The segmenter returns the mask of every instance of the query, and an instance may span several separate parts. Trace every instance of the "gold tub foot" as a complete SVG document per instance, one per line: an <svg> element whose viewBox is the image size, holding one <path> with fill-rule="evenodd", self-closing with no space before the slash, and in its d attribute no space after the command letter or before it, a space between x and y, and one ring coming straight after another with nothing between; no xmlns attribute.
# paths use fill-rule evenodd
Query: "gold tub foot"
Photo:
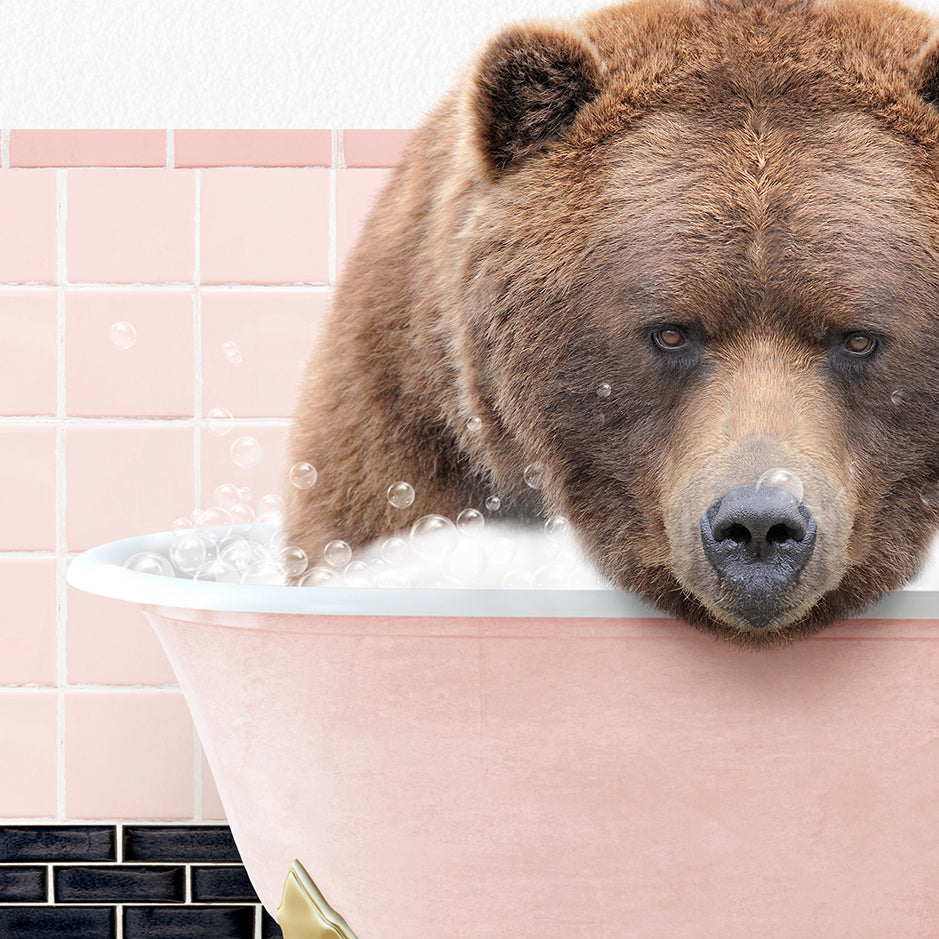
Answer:
<svg viewBox="0 0 939 939"><path fill-rule="evenodd" d="M341 916L330 907L299 861L295 860L285 880L281 903L277 910L277 917L285 939L356 939L355 935Z"/></svg>

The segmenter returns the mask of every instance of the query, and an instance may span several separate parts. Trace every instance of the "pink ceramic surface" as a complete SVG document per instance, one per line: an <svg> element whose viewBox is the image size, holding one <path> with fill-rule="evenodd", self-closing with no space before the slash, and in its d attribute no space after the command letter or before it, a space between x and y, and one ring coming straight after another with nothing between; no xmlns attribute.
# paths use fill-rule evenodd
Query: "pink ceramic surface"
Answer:
<svg viewBox="0 0 939 939"><path fill-rule="evenodd" d="M337 270L340 276L345 261L378 194L391 174L391 169L349 169L337 171L336 194L337 219L336 234Z"/></svg>
<svg viewBox="0 0 939 939"><path fill-rule="evenodd" d="M115 425L73 425L66 429L66 469L68 484L66 535L70 551L83 550L101 542L151 531L167 531L175 518L192 510L193 492L193 452L194 428L190 426L124 423Z"/></svg>
<svg viewBox="0 0 939 939"><path fill-rule="evenodd" d="M191 282L194 276L195 256L195 172L190 170L158 169L75 169L68 172L66 240L68 277L71 282L155 283L162 282Z"/></svg>
<svg viewBox="0 0 939 939"><path fill-rule="evenodd" d="M54 283L56 278L57 259L56 218L56 171L49 169L18 169L0 173L0 204L3 210L4 223L0 228L0 282L17 283L35 282Z"/></svg>
<svg viewBox="0 0 939 939"><path fill-rule="evenodd" d="M143 617L135 609L114 603L103 598L69 587L67 591L66 649L67 680L69 684L142 685L157 685L176 684L176 679L159 643ZM54 590L51 595L54 604Z"/></svg>
<svg viewBox="0 0 939 939"><path fill-rule="evenodd" d="M98 692L70 691L65 694L66 749L66 816L77 819L153 817L169 819L192 818L194 803L193 780L194 743L192 723L183 696L175 691Z"/></svg>
<svg viewBox="0 0 939 939"><path fill-rule="evenodd" d="M237 130L195 129L174 131L175 166L179 167L242 166L288 167L293 166L330 166L332 162L332 133L328 130Z"/></svg>
<svg viewBox="0 0 939 939"><path fill-rule="evenodd" d="M934 638L885 641L862 620L785 650L760 655L734 650L668 620L459 619L207 613L146 607L187 696L243 858L265 905L274 911L291 861L299 857L329 902L362 939L445 936L451 939L622 939L623 935L676 937L933 936L939 931L937 827L939 823L939 645Z"/></svg>
<svg viewBox="0 0 939 939"><path fill-rule="evenodd" d="M217 437L204 428L200 430L202 446L202 489L200 506L212 506L214 490L222 483L231 483L237 486L250 488L253 495L251 505L257 508L258 500L266 494L281 494L285 475L286 443L288 426L286 422L277 426L238 422L225 437ZM261 447L261 460L256 466L244 468L234 463L231 457L231 445L241 437L249 437L257 440Z"/></svg>
<svg viewBox="0 0 939 939"><path fill-rule="evenodd" d="M224 168L201 170L200 216L201 220L201 282L206 283L271 283L326 282L328 273L329 173L326 169L266 169Z"/></svg>
<svg viewBox="0 0 939 939"><path fill-rule="evenodd" d="M4 599L4 611L0 621L0 685L15 685L36 684L56 686L56 564L53 558L0 558L0 594Z"/></svg>
<svg viewBox="0 0 939 939"><path fill-rule="evenodd" d="M194 413L193 322L193 293L191 289L153 291L75 290L66 293L65 361L66 365L66 412L71 416L192 417ZM128 322L134 327L136 338L131 348L117 349L108 338L111 326L118 322Z"/></svg>
<svg viewBox="0 0 939 939"><path fill-rule="evenodd" d="M55 816L57 805L57 752L56 739L57 717L57 696L54 690L37 691L25 689L14 692L0 693L0 756L4 768L0 775L0 802L5 818L42 818Z"/></svg>
<svg viewBox="0 0 939 939"><path fill-rule="evenodd" d="M350 167L395 167L399 162L407 146L413 138L415 131L407 129L393 130L348 129L343 131L343 151L345 166Z"/></svg>
<svg viewBox="0 0 939 939"><path fill-rule="evenodd" d="M0 427L0 551L56 550L56 430L54 426L28 426L9 424Z"/></svg>
<svg viewBox="0 0 939 939"><path fill-rule="evenodd" d="M203 413L222 406L238 417L290 417L294 410L307 352L313 348L328 300L326 292L296 291L227 291L203 293L201 298L203 399ZM232 364L222 352L223 343L234 342L243 356L239 364Z"/></svg>
<svg viewBox="0 0 939 939"><path fill-rule="evenodd" d="M75 129L71 130L41 129L17 130L10 131L10 167L137 166L164 166L166 162L166 130Z"/></svg>
<svg viewBox="0 0 939 939"><path fill-rule="evenodd" d="M26 289L8 288L0 290L0 321L3 325L0 334L0 355L4 365L0 370L0 416L55 415L57 407L57 297L54 289Z"/></svg>

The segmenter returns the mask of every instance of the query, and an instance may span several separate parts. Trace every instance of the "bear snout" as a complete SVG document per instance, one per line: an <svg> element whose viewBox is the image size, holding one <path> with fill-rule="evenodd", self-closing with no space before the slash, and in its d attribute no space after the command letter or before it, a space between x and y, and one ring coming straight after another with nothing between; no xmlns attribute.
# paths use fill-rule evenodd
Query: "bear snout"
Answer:
<svg viewBox="0 0 939 939"><path fill-rule="evenodd" d="M790 607L787 601L788 588L797 583L801 573L812 556L816 541L817 525L811 511L784 488L773 486L742 486L731 489L709 507L700 519L700 533L705 556L716 573L736 612L755 629L763 629Z"/></svg>

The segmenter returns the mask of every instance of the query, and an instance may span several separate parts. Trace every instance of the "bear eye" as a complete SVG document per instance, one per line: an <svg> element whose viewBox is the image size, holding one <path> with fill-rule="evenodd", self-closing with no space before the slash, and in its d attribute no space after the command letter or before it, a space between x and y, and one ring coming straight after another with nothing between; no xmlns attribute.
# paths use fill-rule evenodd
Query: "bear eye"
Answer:
<svg viewBox="0 0 939 939"><path fill-rule="evenodd" d="M679 328L672 326L668 326L658 330L653 334L653 338L657 346L662 349L668 351L676 350L684 347L687 343L687 339L685 333Z"/></svg>
<svg viewBox="0 0 939 939"><path fill-rule="evenodd" d="M877 345L877 341L867 333L863 332L856 332L848 335L843 342L843 349L851 355L860 357L869 355L873 352Z"/></svg>

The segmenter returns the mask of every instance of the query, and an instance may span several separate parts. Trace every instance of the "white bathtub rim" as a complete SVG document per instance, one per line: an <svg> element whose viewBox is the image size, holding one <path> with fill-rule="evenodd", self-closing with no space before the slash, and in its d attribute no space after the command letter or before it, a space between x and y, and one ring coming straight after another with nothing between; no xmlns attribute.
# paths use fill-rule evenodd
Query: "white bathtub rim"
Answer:
<svg viewBox="0 0 939 939"><path fill-rule="evenodd" d="M87 593L158 607L214 611L302 615L379 616L591 618L672 618L669 614L653 609L633 593L609 589L513 589L314 587L221 584L135 572L123 567L123 561L142 550L166 553L173 532L161 532L105 543L78 555L68 566L67 583ZM852 619L939 619L939 590L906 588L892 593L861 613L853 614ZM273 526L254 526L272 530Z"/></svg>

